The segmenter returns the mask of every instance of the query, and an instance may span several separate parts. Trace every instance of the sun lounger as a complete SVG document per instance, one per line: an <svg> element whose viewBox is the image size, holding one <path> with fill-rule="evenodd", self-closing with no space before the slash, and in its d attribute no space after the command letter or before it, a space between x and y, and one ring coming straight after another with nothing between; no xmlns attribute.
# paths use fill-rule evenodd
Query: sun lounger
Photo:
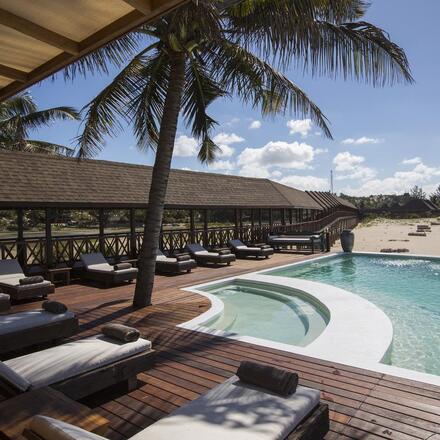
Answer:
<svg viewBox="0 0 440 440"><path fill-rule="evenodd" d="M130 282L137 277L138 269L133 267L129 267L118 271L117 266L111 266L100 252L97 253L83 254L79 255L84 266L84 277L87 279L104 283L108 287L114 284L120 283L125 281Z"/></svg>
<svg viewBox="0 0 440 440"><path fill-rule="evenodd" d="M243 258L252 257L261 258L259 257L267 258L274 253L274 249L268 245L261 246L257 247L250 247L245 245L241 240L236 239L234 240L230 240L229 244L237 258Z"/></svg>
<svg viewBox="0 0 440 440"><path fill-rule="evenodd" d="M78 326L78 320L74 313L69 311L57 314L42 309L9 314L0 316L0 353L4 353L29 347L37 344L60 340L71 336L77 332Z"/></svg>
<svg viewBox="0 0 440 440"><path fill-rule="evenodd" d="M302 235L269 235L267 241L268 244L279 250L282 248L295 246L298 249L306 248L310 249L310 253L314 253L316 249L324 250L324 242L322 234L307 234Z"/></svg>
<svg viewBox="0 0 440 440"><path fill-rule="evenodd" d="M157 272L164 273L169 273L176 274L186 272L191 272L191 270L197 266L197 265L194 259L191 259L189 255L180 255L177 257L166 257L159 249L156 259L156 268Z"/></svg>
<svg viewBox="0 0 440 440"><path fill-rule="evenodd" d="M11 305L10 302L10 296L6 294L0 293L0 313L5 312L9 310Z"/></svg>
<svg viewBox="0 0 440 440"><path fill-rule="evenodd" d="M204 395L178 409L169 416L162 419L136 434L129 440L191 440L198 439L221 440L278 440L282 439L297 440L322 440L329 430L329 417L328 406L320 403L320 393L316 390L299 386L294 394L288 397L281 397L259 388L241 383L238 377L234 376ZM63 422L45 416L35 416L23 434L30 440L66 440L65 434L68 433L70 438L92 440L103 440L104 438Z"/></svg>
<svg viewBox="0 0 440 440"><path fill-rule="evenodd" d="M195 260L198 265L213 264L225 264L229 265L237 259L229 250L225 250L217 252L209 252L199 244L195 243L196 244L190 244L186 246L186 249Z"/></svg>
<svg viewBox="0 0 440 440"><path fill-rule="evenodd" d="M55 289L54 285L50 282L43 279L42 281L30 284L21 284L27 278L22 269L17 259L7 259L5 260L0 260L0 292L10 295L10 300L16 300L40 297L46 298L48 294L54 293Z"/></svg>
<svg viewBox="0 0 440 440"><path fill-rule="evenodd" d="M8 360L0 363L0 385L7 394L14 395L33 389L50 386L62 392L72 399L77 400L120 382L127 382L129 389L133 389L136 383L136 375L152 366L155 353L151 348L151 342L145 339L140 338L133 342L125 342L100 334L88 338L64 344L44 350Z"/></svg>

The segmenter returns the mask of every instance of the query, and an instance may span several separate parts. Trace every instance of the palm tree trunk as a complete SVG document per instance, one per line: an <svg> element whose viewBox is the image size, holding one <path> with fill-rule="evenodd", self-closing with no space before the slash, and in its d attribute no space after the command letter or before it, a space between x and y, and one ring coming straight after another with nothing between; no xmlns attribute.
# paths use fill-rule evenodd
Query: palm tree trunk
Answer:
<svg viewBox="0 0 440 440"><path fill-rule="evenodd" d="M140 252L138 263L139 271L136 284L133 304L136 308L151 305L151 298L153 290L157 251L159 246L159 242L162 223L165 199L172 159L185 78L185 54L176 52L172 56L170 67L170 79L161 123L158 143L149 194L149 201L145 219L143 243Z"/></svg>

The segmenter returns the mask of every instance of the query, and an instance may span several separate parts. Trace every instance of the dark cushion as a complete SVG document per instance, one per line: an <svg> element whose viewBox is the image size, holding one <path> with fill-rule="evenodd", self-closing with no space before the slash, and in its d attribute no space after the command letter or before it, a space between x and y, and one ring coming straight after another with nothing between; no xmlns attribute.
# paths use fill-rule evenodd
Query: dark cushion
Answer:
<svg viewBox="0 0 440 440"><path fill-rule="evenodd" d="M191 259L190 255L184 254L186 255L180 255L176 256L178 262L183 261L189 261Z"/></svg>
<svg viewBox="0 0 440 440"><path fill-rule="evenodd" d="M19 281L20 286L21 285L25 285L36 284L40 283L44 281L44 278L41 276L33 276L29 277L21 278Z"/></svg>
<svg viewBox="0 0 440 440"><path fill-rule="evenodd" d="M241 381L267 390L282 396L288 396L295 393L298 383L298 374L279 368L250 361L242 361L237 371L237 375Z"/></svg>
<svg viewBox="0 0 440 440"><path fill-rule="evenodd" d="M121 262L123 263L119 263L115 265L114 264L114 269L117 270L122 270L129 269L133 267L131 263L125 262Z"/></svg>
<svg viewBox="0 0 440 440"><path fill-rule="evenodd" d="M231 251L229 250L222 250L218 251L218 254L221 255L227 255L231 254Z"/></svg>
<svg viewBox="0 0 440 440"><path fill-rule="evenodd" d="M124 342L133 342L138 340L140 336L140 332L136 329L131 327L120 324L108 324L103 326L101 330L104 335L110 338L118 340Z"/></svg>
<svg viewBox="0 0 440 440"><path fill-rule="evenodd" d="M47 300L43 302L42 307L45 310L51 313L57 314L61 314L66 312L68 309L66 305L60 302Z"/></svg>

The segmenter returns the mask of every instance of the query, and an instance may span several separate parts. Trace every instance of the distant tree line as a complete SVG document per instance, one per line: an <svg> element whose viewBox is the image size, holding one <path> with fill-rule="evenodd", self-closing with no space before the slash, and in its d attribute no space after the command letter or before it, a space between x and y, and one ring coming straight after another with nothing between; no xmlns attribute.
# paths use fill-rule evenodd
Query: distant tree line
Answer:
<svg viewBox="0 0 440 440"><path fill-rule="evenodd" d="M431 202L440 207L440 184L433 193L428 196L422 187L415 185L409 192L400 195L386 194L374 195L358 197L344 194L341 194L341 196L352 203L360 209L391 209L403 206L412 199L430 199Z"/></svg>

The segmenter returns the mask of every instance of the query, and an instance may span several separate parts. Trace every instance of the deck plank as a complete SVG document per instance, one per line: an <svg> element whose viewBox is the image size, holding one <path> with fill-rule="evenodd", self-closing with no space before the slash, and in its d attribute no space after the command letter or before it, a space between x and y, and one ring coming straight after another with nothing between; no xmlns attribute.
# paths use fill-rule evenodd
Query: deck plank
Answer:
<svg viewBox="0 0 440 440"><path fill-rule="evenodd" d="M268 261L241 260L230 266L216 269L198 268L190 274L179 276L157 276L153 298L153 306L138 310L134 309L131 304L135 284L105 289L96 285L77 283L57 288L51 298L64 302L79 316L80 330L76 338L81 338L98 333L101 326L109 322L127 323L140 329L143 336L151 339L158 353L156 366L138 376L138 389L129 393L117 390L108 390L86 401L110 421L109 440L122 440L128 438L183 405L196 398L232 375L241 361L247 359L284 367L299 373L301 384L320 389L323 401L330 405L331 430L325 439L330 440L368 439L375 440L392 439L396 440L425 439L440 433L440 388L435 386L313 358L179 328L176 325L191 319L209 309L210 302L205 298L180 288L309 258L290 254L277 254ZM39 302L31 302L13 306L12 312L35 309Z"/></svg>

